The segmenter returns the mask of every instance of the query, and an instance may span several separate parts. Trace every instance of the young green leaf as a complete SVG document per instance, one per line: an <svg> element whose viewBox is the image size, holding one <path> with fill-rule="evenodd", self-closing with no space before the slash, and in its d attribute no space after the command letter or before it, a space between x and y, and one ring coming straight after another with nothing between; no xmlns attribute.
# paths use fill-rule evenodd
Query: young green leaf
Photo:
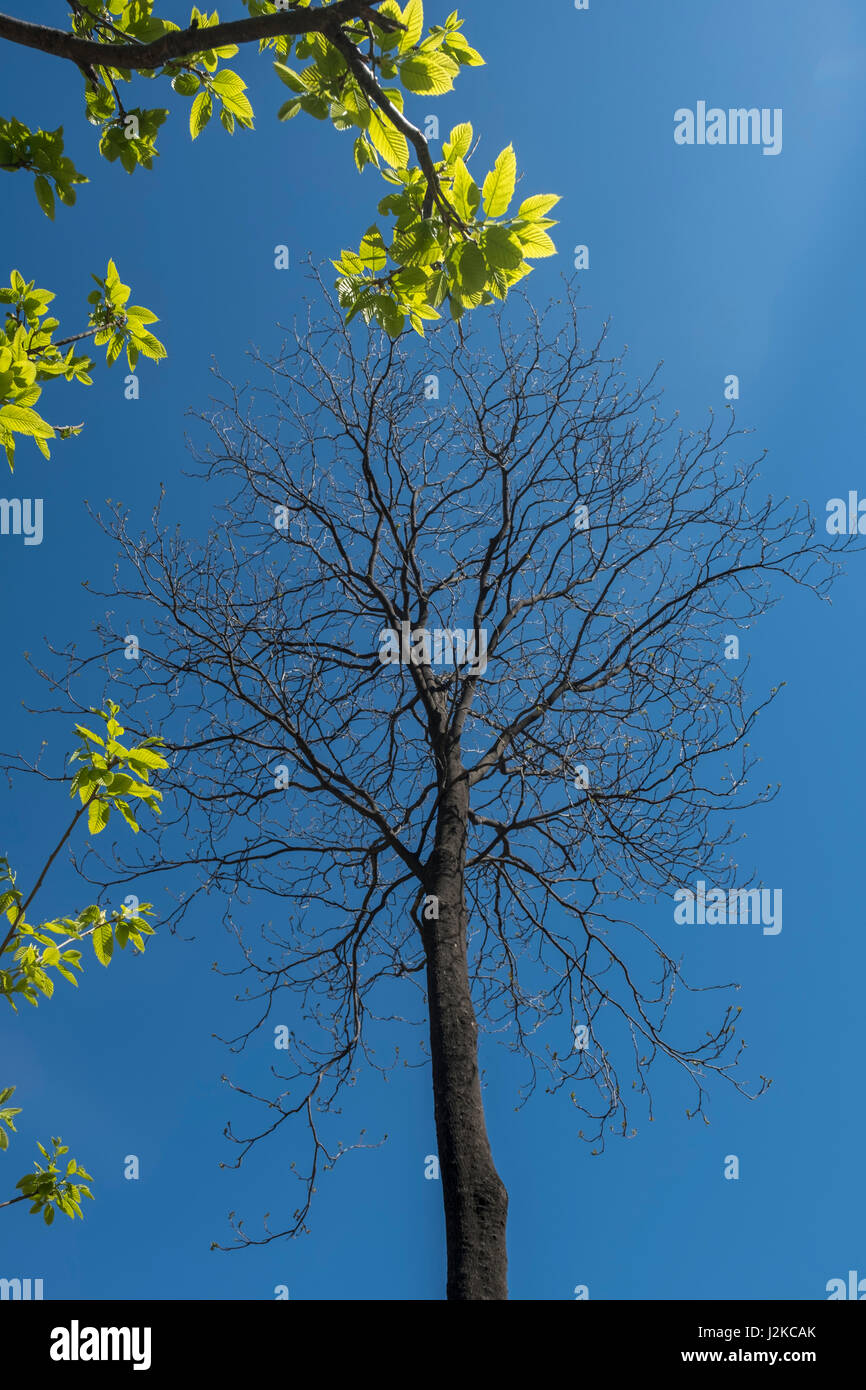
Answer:
<svg viewBox="0 0 866 1390"><path fill-rule="evenodd" d="M483 187L484 210L488 217L496 217L504 215L513 197L516 183L516 159L513 147L509 145L498 157L492 170L485 180Z"/></svg>
<svg viewBox="0 0 866 1390"><path fill-rule="evenodd" d="M99 834L107 826L110 816L110 808L108 804L100 800L95 799L88 805L88 828L91 834Z"/></svg>
<svg viewBox="0 0 866 1390"><path fill-rule="evenodd" d="M561 200L560 195L534 195L524 201L520 206L517 213L518 218L528 220L538 220L546 217L547 213Z"/></svg>
<svg viewBox="0 0 866 1390"><path fill-rule="evenodd" d="M523 251L520 240L504 226L493 225L487 228L483 240L483 249L486 260L491 267L507 270L514 270L519 266L523 258Z"/></svg>
<svg viewBox="0 0 866 1390"><path fill-rule="evenodd" d="M453 202L457 212L464 222L470 223L474 220L481 201L481 193L468 170L462 158L458 158L454 165L454 179L452 193Z"/></svg>
<svg viewBox="0 0 866 1390"><path fill-rule="evenodd" d="M531 224L516 233L522 245L524 255L533 258L549 257L556 254L556 246L545 230Z"/></svg>
<svg viewBox="0 0 866 1390"><path fill-rule="evenodd" d="M46 177L40 174L36 176L34 183L36 196L41 208L51 221L55 219L55 201L54 192L50 183Z"/></svg>
<svg viewBox="0 0 866 1390"><path fill-rule="evenodd" d="M459 71L459 66L442 51L413 55L402 62L400 66L400 76L404 86L410 91L417 94L441 95L453 90L454 79Z"/></svg>
<svg viewBox="0 0 866 1390"><path fill-rule="evenodd" d="M375 225L369 228L360 244L359 253L363 268L372 272L376 272L384 269L387 263L387 251L381 233Z"/></svg>
<svg viewBox="0 0 866 1390"><path fill-rule="evenodd" d="M375 150L393 167L398 169L407 168L409 160L409 151L406 137L389 122L385 120L378 111L374 110L371 114L371 119L368 133Z"/></svg>
<svg viewBox="0 0 866 1390"><path fill-rule="evenodd" d="M424 20L423 0L409 0L402 14L402 23L406 26L405 31L400 37L399 44L399 52L403 54L411 50L420 40L423 34Z"/></svg>
<svg viewBox="0 0 866 1390"><path fill-rule="evenodd" d="M195 140L210 120L212 113L212 99L210 93L206 90L199 93L193 102L190 112L190 131L192 139Z"/></svg>
<svg viewBox="0 0 866 1390"><path fill-rule="evenodd" d="M113 935L111 925L105 922L94 929L92 936L94 951L97 959L104 967L109 965L113 949Z"/></svg>
<svg viewBox="0 0 866 1390"><path fill-rule="evenodd" d="M450 163L459 158L464 160L468 154L472 144L473 134L473 126L469 123L461 123L452 129L448 141L443 144L443 154L446 161Z"/></svg>

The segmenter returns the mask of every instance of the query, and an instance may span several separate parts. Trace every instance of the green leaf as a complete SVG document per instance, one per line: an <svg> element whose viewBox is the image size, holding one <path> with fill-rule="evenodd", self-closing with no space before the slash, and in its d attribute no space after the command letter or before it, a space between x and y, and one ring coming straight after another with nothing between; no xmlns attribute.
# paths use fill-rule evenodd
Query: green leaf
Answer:
<svg viewBox="0 0 866 1390"><path fill-rule="evenodd" d="M245 95L246 83L235 73L226 68L215 74L211 83L213 89L221 99L227 109L243 122L252 122L253 116L253 109L248 99Z"/></svg>
<svg viewBox="0 0 866 1390"><path fill-rule="evenodd" d="M462 34L458 32L453 32L446 38L446 46L449 52L453 54L459 63L469 66L478 66L485 65L485 61L481 54L471 46Z"/></svg>
<svg viewBox="0 0 866 1390"><path fill-rule="evenodd" d="M370 140L378 153L394 168L407 168L409 159L409 148L405 136L383 117L378 110L372 110L368 133Z"/></svg>
<svg viewBox="0 0 866 1390"><path fill-rule="evenodd" d="M47 439L55 437L54 429L32 409L11 404L0 406L0 424L7 429L30 437Z"/></svg>
<svg viewBox="0 0 866 1390"><path fill-rule="evenodd" d="M475 243L468 242L460 247L456 261L458 281L462 289L469 295L480 293L484 288L487 282L488 274L487 265L480 249Z"/></svg>
<svg viewBox="0 0 866 1390"><path fill-rule="evenodd" d="M45 972L37 968L33 968L30 977L33 984L48 998L52 997L54 990L54 982Z"/></svg>
<svg viewBox="0 0 866 1390"><path fill-rule="evenodd" d="M400 66L400 75L403 85L410 91L417 94L442 95L452 90L455 77L459 71L458 65L444 53L440 51L416 54L403 61Z"/></svg>
<svg viewBox="0 0 866 1390"><path fill-rule="evenodd" d="M402 14L402 22L406 27L406 31L400 36L399 45L399 53L406 53L416 45L422 37L424 24L424 13L422 0L409 0Z"/></svg>
<svg viewBox="0 0 866 1390"><path fill-rule="evenodd" d="M102 747L104 747L104 740L99 736L94 733L83 726L77 724L74 726L75 732Z"/></svg>
<svg viewBox="0 0 866 1390"><path fill-rule="evenodd" d="M469 123L461 123L453 128L450 134L449 139L443 146L443 153L446 161L451 162L458 158L465 160L471 147L473 138L473 126Z"/></svg>
<svg viewBox="0 0 866 1390"><path fill-rule="evenodd" d="M151 749L139 747L130 750L126 760L138 771L140 764L147 768L166 769L169 765L165 758Z"/></svg>
<svg viewBox="0 0 866 1390"><path fill-rule="evenodd" d="M449 277L446 269L442 269L431 274L428 282L427 297L427 303L437 309L444 301L448 292L449 284Z"/></svg>
<svg viewBox="0 0 866 1390"><path fill-rule="evenodd" d="M51 184L45 176L40 174L36 176L34 183L36 196L41 208L51 221L55 219L55 198Z"/></svg>
<svg viewBox="0 0 866 1390"><path fill-rule="evenodd" d="M309 95L301 99L302 109L315 119L323 121L328 119L330 110L329 103L321 97Z"/></svg>
<svg viewBox="0 0 866 1390"><path fill-rule="evenodd" d="M485 258L490 266L506 270L515 270L523 259L523 250L519 239L505 227L495 225L488 228L484 234L483 247Z"/></svg>
<svg viewBox="0 0 866 1390"><path fill-rule="evenodd" d="M123 818L135 834L139 833L140 828L138 823L135 819L126 803L122 801L116 801L116 806Z"/></svg>
<svg viewBox="0 0 866 1390"><path fill-rule="evenodd" d="M124 334L116 331L107 349L106 359L109 366L113 365L122 352L124 344Z"/></svg>
<svg viewBox="0 0 866 1390"><path fill-rule="evenodd" d="M173 78L171 85L173 89L181 95L191 96L196 94L199 90L201 86L201 82L198 76L193 73L182 73Z"/></svg>
<svg viewBox="0 0 866 1390"><path fill-rule="evenodd" d="M107 826L110 816L110 807L107 803L94 798L88 805L88 829L91 834L99 834Z"/></svg>
<svg viewBox="0 0 866 1390"><path fill-rule="evenodd" d="M132 305L125 308L125 313L128 320L134 320L138 323L145 324L159 322L158 317L149 310L142 306Z"/></svg>
<svg viewBox="0 0 866 1390"><path fill-rule="evenodd" d="M383 296L375 306L374 310L377 320L388 335L393 338L399 337L405 326L405 316L392 298Z"/></svg>
<svg viewBox="0 0 866 1390"><path fill-rule="evenodd" d="M131 329L131 336L135 345L144 356L152 360L161 360L167 356L167 351L164 345L152 334L146 331L138 332Z"/></svg>
<svg viewBox="0 0 866 1390"><path fill-rule="evenodd" d="M387 263L387 251L381 233L374 224L366 232L359 248L359 254L364 269L374 272L384 269Z"/></svg>
<svg viewBox="0 0 866 1390"><path fill-rule="evenodd" d="M458 158L454 165L454 177L452 197L457 212L464 222L473 222L481 201L481 193L468 170L462 158Z"/></svg>
<svg viewBox="0 0 866 1390"><path fill-rule="evenodd" d="M400 264L406 266L424 266L432 264L442 259L442 252L432 220L426 219L418 222L395 237L391 250L392 257Z"/></svg>
<svg viewBox="0 0 866 1390"><path fill-rule="evenodd" d="M548 257L556 255L556 246L546 231L536 226L530 225L528 227L522 228L516 233L519 238L523 248L524 255L530 257Z"/></svg>
<svg viewBox="0 0 866 1390"><path fill-rule="evenodd" d="M274 62L273 66L279 78L290 90L296 94L306 94L308 89L301 77L283 63L279 62Z"/></svg>
<svg viewBox="0 0 866 1390"><path fill-rule="evenodd" d="M210 120L212 113L212 99L210 93L206 90L199 93L193 102L190 113L190 131L192 139L195 140Z"/></svg>
<svg viewBox="0 0 866 1390"><path fill-rule="evenodd" d="M514 194L516 182L516 158L513 147L509 145L498 157L492 170L485 179L483 187L484 210L488 217L500 217L506 212Z"/></svg>
<svg viewBox="0 0 866 1390"><path fill-rule="evenodd" d="M536 220L544 218L547 214L561 199L559 195L535 195L522 202L517 213L517 218L529 220Z"/></svg>
<svg viewBox="0 0 866 1390"><path fill-rule="evenodd" d="M385 0L378 8L379 13L392 19L399 23L403 23L403 13L399 4L394 0ZM309 0L300 0L300 4L309 5ZM396 36L396 42L400 36Z"/></svg>
<svg viewBox="0 0 866 1390"><path fill-rule="evenodd" d="M110 924L104 923L94 929L92 936L94 951L98 961L104 966L108 966L112 955L114 938Z"/></svg>
<svg viewBox="0 0 866 1390"><path fill-rule="evenodd" d="M369 164L375 162L375 157L365 136L362 134L354 141L354 156L356 165L360 173Z"/></svg>

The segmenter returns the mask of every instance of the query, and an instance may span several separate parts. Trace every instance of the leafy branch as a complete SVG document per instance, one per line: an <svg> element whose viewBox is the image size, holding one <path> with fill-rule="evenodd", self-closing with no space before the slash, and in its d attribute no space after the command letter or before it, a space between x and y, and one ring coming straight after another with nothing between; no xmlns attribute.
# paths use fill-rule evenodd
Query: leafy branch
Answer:
<svg viewBox="0 0 866 1390"><path fill-rule="evenodd" d="M96 711L105 723L104 737L78 724L79 745L69 760L80 765L71 780L70 795L80 801L72 820L47 858L26 899L18 888L15 875L5 857L0 857L0 915L9 925L0 946L0 994L16 1013L19 997L38 1007L40 996L51 999L55 985L52 970L77 987L75 971L82 972L80 945L89 938L97 960L106 967L110 962L115 944L123 950L130 941L137 951L145 950L145 937L153 934L151 903L140 904L134 912L125 907L109 912L94 903L73 917L62 917L32 926L25 917L57 857L86 812L89 833L96 835L104 830L115 810L136 834L141 829L132 807L138 802L159 814L161 794L151 783L151 774L169 766L158 750L163 740L149 737L130 749L119 741L125 730L117 720L118 706L110 702L105 711ZM0 1203L1 1208L29 1199L31 1214L41 1214L50 1225L57 1209L72 1217L81 1215L81 1198L93 1196L85 1183L92 1179L72 1158L62 1173L58 1160L69 1151L59 1138L52 1138L53 1153L38 1145L46 1164L35 1163L35 1170L15 1184L21 1194ZM0 1150L6 1150L20 1108L7 1105L16 1088L0 1089Z"/></svg>
<svg viewBox="0 0 866 1390"><path fill-rule="evenodd" d="M0 38L75 62L84 76L86 119L100 129L99 152L131 173L138 167L152 168L159 131L170 114L167 108L126 106L119 92L136 74L149 79L167 79L175 93L190 98L189 130L196 140L217 112L225 131L254 128L254 111L243 79L223 63L236 55L240 44L256 41L291 94L277 112L281 122L303 113L343 131L355 128L354 161L359 172L371 165L401 192L381 199L379 213L392 219L391 231L369 228L358 252L342 252L338 296L348 319L358 315L396 337L409 325L423 335L425 321L438 319L444 304L456 320L470 308L493 304L531 271L531 260L556 253L546 229L554 225L535 210L503 221L518 177L513 146L506 147L483 182L483 199L466 167L473 135L468 125L458 125L437 160L428 137L405 113L405 96L437 97L452 91L462 68L484 65L482 54L467 40L457 10L426 30L423 0L335 1L315 5L306 0L245 0L249 18L226 22L193 6L187 29L153 13L154 0L72 0L70 33L0 15ZM0 139L0 167L34 171L40 206L53 216L52 178L62 202L74 201L73 183L84 180L63 154L62 132L33 132L13 121L5 152ZM558 198L543 194L548 210Z"/></svg>
<svg viewBox="0 0 866 1390"><path fill-rule="evenodd" d="M157 362L167 355L165 347L148 328L159 319L146 307L127 304L131 288L121 282L114 261L109 261L105 279L93 275L97 288L88 295L90 310L86 329L57 340L53 337L61 322L48 314L48 307L55 297L51 291L35 288L35 281L25 281L19 270L12 270L9 287L0 287L0 304L8 305L4 327L0 332L0 445L5 451L10 469L14 471L16 435L31 437L45 458L50 458L48 441L56 437L63 439L79 433L84 425L52 425L34 408L41 396L44 382L61 377L85 385L92 384L93 361L88 355L75 353L75 344L92 337L94 346L105 346L107 364L111 367L125 350L130 370L134 370L140 354Z"/></svg>

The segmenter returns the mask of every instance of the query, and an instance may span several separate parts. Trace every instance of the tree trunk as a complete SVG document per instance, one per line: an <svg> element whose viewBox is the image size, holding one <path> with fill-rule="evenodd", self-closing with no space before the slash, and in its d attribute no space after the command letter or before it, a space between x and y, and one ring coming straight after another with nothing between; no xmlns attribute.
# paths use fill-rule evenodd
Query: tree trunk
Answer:
<svg viewBox="0 0 866 1390"><path fill-rule="evenodd" d="M428 865L428 893L438 898L438 920L424 921L423 933L427 967L429 1021L438 1152L445 1213L447 1253L447 1299L452 1300L504 1300L508 1298L506 1241L507 1193L493 1163L484 1114L478 1066L478 1028L471 999L468 970L465 871L468 790L464 774L445 791L440 807L435 848Z"/></svg>

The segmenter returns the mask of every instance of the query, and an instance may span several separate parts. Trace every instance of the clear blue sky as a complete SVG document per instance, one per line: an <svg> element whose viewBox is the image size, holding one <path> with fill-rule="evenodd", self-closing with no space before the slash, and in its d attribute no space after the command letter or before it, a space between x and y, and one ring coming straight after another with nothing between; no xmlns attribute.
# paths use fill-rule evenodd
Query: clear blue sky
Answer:
<svg viewBox="0 0 866 1390"><path fill-rule="evenodd" d="M481 0L468 8L467 33L489 60L444 101L415 100L412 114L471 120L483 135L482 160L514 140L527 191L560 191L559 261L543 264L527 283L539 301L552 293L576 243L591 247L581 297L629 349L636 375L663 358L666 400L691 425L724 408L723 377L740 375L739 421L754 426L768 491L806 498L821 519L828 497L866 490L863 338L866 104L866 11L859 0L594 1L581 13L567 0ZM775 1078L770 1094L754 1105L721 1087L712 1095L709 1126L685 1119L688 1097L673 1078L657 1072L655 1124L635 1110L638 1136L591 1158L567 1102L541 1095L515 1114L517 1075L507 1053L488 1049L486 1106L497 1164L510 1192L511 1297L568 1300L579 1283L595 1298L824 1298L827 1279L866 1269L862 1184L863 776L859 735L863 709L864 557L853 557L829 607L798 591L744 636L755 692L785 679L788 686L752 741L780 798L744 819L747 864L784 893L784 931L775 938L748 928L690 934L683 944L693 979L739 979L751 1068ZM0 1275L43 1277L46 1297L270 1298L280 1283L297 1299L434 1299L443 1296L441 1187L424 1178L424 1156L436 1151L428 1074L419 1069L351 1091L345 1116L390 1139L383 1148L349 1157L320 1183L308 1237L230 1255L208 1252L234 1208L255 1232L262 1212L290 1211L297 1200L286 1139L261 1148L239 1174L217 1166L233 1156L220 1131L244 1112L219 1079L232 1060L210 1034L235 1032L239 1017L210 961L231 959L221 928L200 908L185 940L162 933L142 960L122 958L106 973L94 961L78 992L61 985L49 1006L0 1019L0 1083L16 1083L23 1110L18 1138L0 1161L0 1198L29 1165L35 1139L59 1132L97 1179L85 1221L45 1228L21 1206L0 1213ZM21 710L45 697L22 654L84 638L102 606L80 584L108 588L114 549L87 516L82 500L122 499L143 526L161 481L190 535L208 524L194 486L183 480L185 409L206 403L212 355L229 376L244 377L246 344L273 345L307 289L299 269L274 271L274 244L289 244L295 268L306 253L335 254L372 221L379 192L373 173L354 174L348 137L301 118L283 127L274 118L285 92L253 53L240 60L257 114L257 132L229 139L215 124L191 149L180 97L154 172L126 173L97 159L75 70L25 50L2 50L3 112L46 127L65 123L71 152L93 180L51 226L38 210L28 178L4 176L1 264L56 290L63 323L73 324L94 272L113 254L137 301L155 308L170 356L158 369L141 366L141 400L126 403L117 368L69 401L68 416L88 425L46 463L24 445L4 495L45 498L45 541L38 548L0 537L3 613L2 744L35 752L43 735L62 740L62 727ZM752 147L677 147L673 111L697 104L783 108L783 152L773 158ZM0 844L27 881L68 816L59 791L22 781L0 801ZM41 902L46 913L84 904L72 870L57 869ZM646 908L646 927L669 930L670 904ZM49 20L46 6L6 0L5 10ZM125 1155L140 1156L141 1181L123 1180ZM740 1157L740 1180L724 1180L725 1155ZM264 1033L252 1068L274 1058Z"/></svg>

